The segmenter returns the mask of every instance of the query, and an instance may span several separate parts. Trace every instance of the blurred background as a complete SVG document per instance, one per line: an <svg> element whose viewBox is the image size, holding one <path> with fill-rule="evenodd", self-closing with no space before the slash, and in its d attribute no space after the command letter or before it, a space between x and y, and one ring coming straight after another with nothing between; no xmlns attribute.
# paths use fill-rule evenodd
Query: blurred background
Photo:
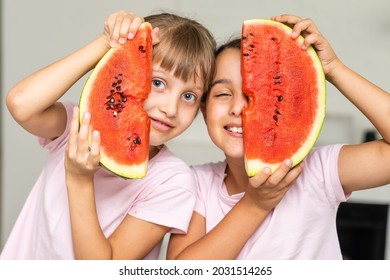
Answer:
<svg viewBox="0 0 390 280"><path fill-rule="evenodd" d="M209 28L216 38L218 43L222 43L232 36L240 33L242 21L255 18L268 18L275 15L286 13L298 15L304 18L312 18L345 64L384 89L390 91L389 66L390 68L390 18L388 14L390 10L390 1L386 0L296 0L292 1L248 0L233 1L221 0L162 0L156 1L144 0L140 1L120 0L69 0L65 1L47 0L24 1L20 0L2 0L0 5L1 27L0 87L1 99L0 108L1 112L0 189L0 249L8 236L29 192L37 178L46 158L46 152L38 146L36 138L25 132L11 117L5 106L5 96L15 83L37 70L67 55L97 37L102 31L105 18L111 13L118 10L131 11L142 16L163 11L174 12L197 20ZM317 145L336 143L359 143L379 136L367 120L331 85L327 83L327 117ZM190 164L221 160L223 156L210 141L200 114L189 130L168 144L177 154ZM379 189L360 192L352 195L351 202L365 206L382 207L381 234L383 241L378 245L380 254L390 260L389 238L387 206L390 202L390 185ZM82 79L64 96L64 100L78 101L86 76ZM350 217L346 213L340 221L340 228L346 228L346 232L352 231L351 226L359 228L354 221L341 222ZM362 221L361 215L365 215L366 223L363 227L374 220L367 214L372 210L353 211L360 214L353 220ZM361 235L364 241L369 234L374 241L377 233L364 231ZM377 224L371 226L379 228Z"/></svg>

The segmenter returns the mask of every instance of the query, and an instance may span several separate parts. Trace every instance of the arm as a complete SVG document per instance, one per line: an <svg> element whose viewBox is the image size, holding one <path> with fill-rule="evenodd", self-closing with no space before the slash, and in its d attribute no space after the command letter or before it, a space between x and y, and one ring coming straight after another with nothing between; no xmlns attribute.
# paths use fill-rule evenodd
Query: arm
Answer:
<svg viewBox="0 0 390 280"><path fill-rule="evenodd" d="M194 211L191 221L187 235L172 235L169 243L168 252L168 259L235 259L243 247L267 216L272 209L278 204L290 187L302 171L302 166L296 166L292 171L290 163L285 163L271 175L266 171L261 173L250 179L248 187L243 197L228 213L218 225L206 234L206 222L204 217Z"/></svg>
<svg viewBox="0 0 390 280"><path fill-rule="evenodd" d="M322 63L327 80L333 84L346 98L362 112L375 127L384 139L367 143L345 146L341 149L338 163L339 177L345 193L351 193L352 191L376 187L390 183L390 128L389 124L390 116L390 94L386 92L347 67L340 61L327 41L322 35L311 20L303 20L294 16L285 15L274 18L277 20L293 26L294 34L292 35L296 37L300 34L306 34L303 49L312 43Z"/></svg>

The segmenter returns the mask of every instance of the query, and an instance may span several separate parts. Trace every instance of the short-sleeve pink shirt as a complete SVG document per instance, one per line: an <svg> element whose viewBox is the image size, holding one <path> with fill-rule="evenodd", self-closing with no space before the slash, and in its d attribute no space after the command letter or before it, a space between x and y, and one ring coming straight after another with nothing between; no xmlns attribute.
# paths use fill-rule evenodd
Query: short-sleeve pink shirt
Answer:
<svg viewBox="0 0 390 280"><path fill-rule="evenodd" d="M95 174L95 195L98 218L105 235L109 236L118 226L127 215L171 228L171 232L180 233L186 233L192 213L196 196L196 182L192 172L185 162L178 158L164 146L159 153L149 161L148 174L142 179L123 179L102 168ZM8 239L3 249L0 259L74 259L67 193L65 182L64 161L64 155L69 132L69 122L72 112L73 104L64 103L68 114L68 122L66 130L63 135L53 141L39 139L40 144L49 151L47 162L37 181L33 187ZM147 259L157 259L161 243L148 254Z"/></svg>
<svg viewBox="0 0 390 280"><path fill-rule="evenodd" d="M309 260L314 259L342 259L336 228L336 215L339 204L347 199L344 193L338 177L337 160L341 145L331 145L315 149L306 157L303 172L281 201L267 217L243 248L236 259L261 259L276 260L299 259ZM206 218L206 233L214 228L241 198L243 194L232 196L228 194L224 182L226 162L218 162L193 167L198 181L198 197L194 210Z"/></svg>

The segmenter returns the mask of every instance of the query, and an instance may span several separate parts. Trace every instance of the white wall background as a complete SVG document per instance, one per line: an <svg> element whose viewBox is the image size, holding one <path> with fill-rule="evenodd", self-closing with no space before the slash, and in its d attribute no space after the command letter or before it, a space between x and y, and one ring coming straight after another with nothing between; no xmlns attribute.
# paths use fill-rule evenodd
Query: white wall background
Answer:
<svg viewBox="0 0 390 280"><path fill-rule="evenodd" d="M338 55L347 65L386 90L390 91L389 69L390 65L390 0L296 0L292 1L248 0L233 1L225 0L198 0L194 1L178 0L141 1L119 0L65 0L3 0L1 15L2 52L1 61L2 72L1 97L1 127L2 131L1 148L2 171L1 169L0 249L4 243L28 194L40 171L47 154L38 146L35 138L21 129L11 117L5 106L5 96L9 89L21 79L42 67L70 53L96 37L102 32L103 23L107 15L118 10L127 10L142 15L163 11L171 11L195 18L211 30L219 42L226 40L230 35L240 33L242 20L277 15L283 13L290 13L314 19L320 29L332 44ZM364 131L371 128L370 123L329 84L328 89L327 111L328 117L318 143L322 144L338 142L360 143ZM190 164L219 160L223 156L214 148L209 139L202 121L199 116L191 128L178 139L170 142L171 147ZM390 203L390 186L378 190L365 191L353 196L355 200ZM65 98L77 102L85 77L72 88Z"/></svg>

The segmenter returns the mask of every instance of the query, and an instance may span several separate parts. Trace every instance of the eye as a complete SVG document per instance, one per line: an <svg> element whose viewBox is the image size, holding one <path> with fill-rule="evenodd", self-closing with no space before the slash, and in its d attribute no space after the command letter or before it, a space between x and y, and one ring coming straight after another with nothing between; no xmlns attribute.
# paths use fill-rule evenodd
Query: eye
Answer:
<svg viewBox="0 0 390 280"><path fill-rule="evenodd" d="M196 102L197 97L196 96L195 94L190 92L187 92L183 94L183 97L186 101L191 102Z"/></svg>
<svg viewBox="0 0 390 280"><path fill-rule="evenodd" d="M152 79L152 87L159 89L163 89L164 87L165 86L163 81L159 79Z"/></svg>

